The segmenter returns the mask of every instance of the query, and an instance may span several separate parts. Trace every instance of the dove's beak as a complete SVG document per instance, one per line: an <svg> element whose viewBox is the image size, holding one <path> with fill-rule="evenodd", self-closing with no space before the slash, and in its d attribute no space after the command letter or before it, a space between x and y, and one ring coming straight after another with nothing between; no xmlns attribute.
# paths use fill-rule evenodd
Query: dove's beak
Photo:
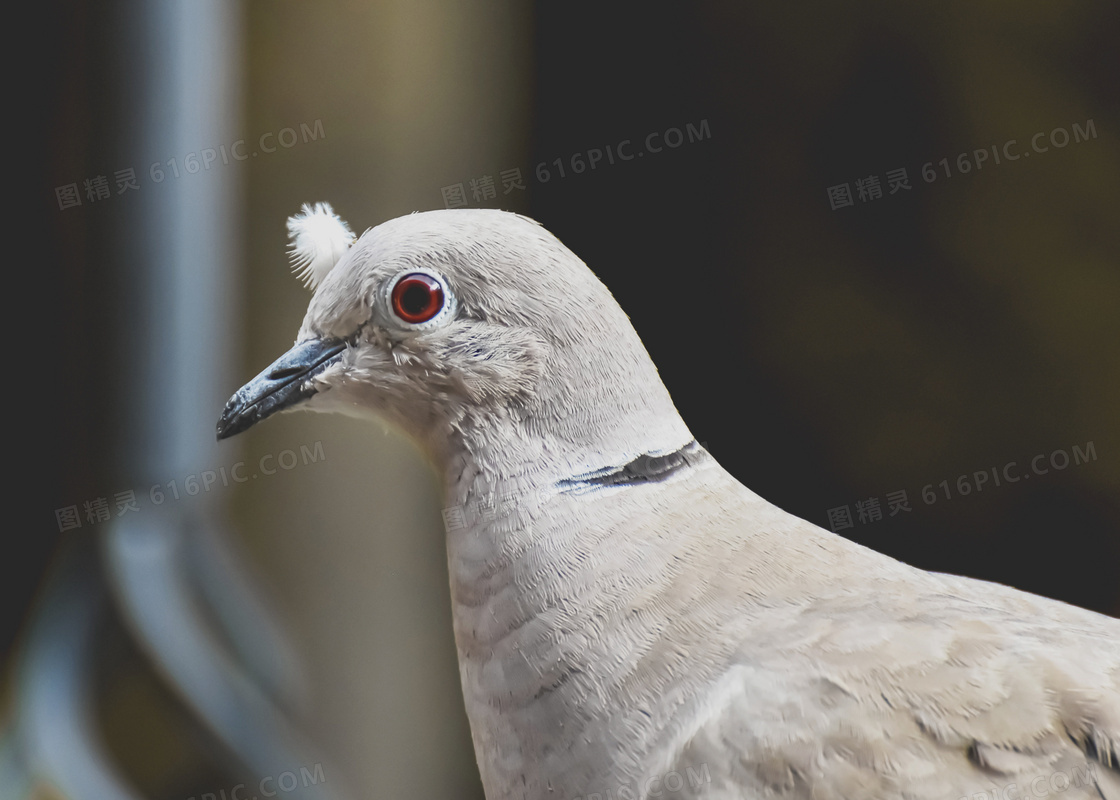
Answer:
<svg viewBox="0 0 1120 800"><path fill-rule="evenodd" d="M222 440L243 432L258 422L278 412L294 406L318 391L311 379L341 358L347 344L344 340L332 339L311 339L300 342L233 395L227 404L217 424L217 439Z"/></svg>

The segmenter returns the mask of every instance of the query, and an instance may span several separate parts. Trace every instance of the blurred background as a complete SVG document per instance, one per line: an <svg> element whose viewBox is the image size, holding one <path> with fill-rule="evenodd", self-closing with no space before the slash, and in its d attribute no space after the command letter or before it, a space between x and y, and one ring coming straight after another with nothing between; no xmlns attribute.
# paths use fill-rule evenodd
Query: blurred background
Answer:
<svg viewBox="0 0 1120 800"><path fill-rule="evenodd" d="M21 364L8 415L21 443L19 515L0 566L0 796L7 798L481 798L452 642L438 481L409 443L390 430L320 415L284 415L218 446L213 428L227 397L292 344L309 296L287 268L285 220L305 202L329 201L356 232L418 209L494 206L534 216L596 270L630 315L694 435L748 487L797 515L912 564L999 582L1120 616L1120 6L1110 2L664 3L618 6L526 2L79 1L43 4L20 32L28 59L13 79L33 182L20 207L15 346Z"/></svg>

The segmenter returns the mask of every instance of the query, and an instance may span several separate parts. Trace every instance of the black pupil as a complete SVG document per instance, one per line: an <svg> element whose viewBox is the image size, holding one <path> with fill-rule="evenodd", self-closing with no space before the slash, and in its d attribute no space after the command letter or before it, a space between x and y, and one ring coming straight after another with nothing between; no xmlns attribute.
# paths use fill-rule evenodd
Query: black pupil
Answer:
<svg viewBox="0 0 1120 800"><path fill-rule="evenodd" d="M411 315L417 315L425 311L430 303L431 295L431 290L420 282L416 282L411 285L406 287L400 298L401 305L405 312Z"/></svg>

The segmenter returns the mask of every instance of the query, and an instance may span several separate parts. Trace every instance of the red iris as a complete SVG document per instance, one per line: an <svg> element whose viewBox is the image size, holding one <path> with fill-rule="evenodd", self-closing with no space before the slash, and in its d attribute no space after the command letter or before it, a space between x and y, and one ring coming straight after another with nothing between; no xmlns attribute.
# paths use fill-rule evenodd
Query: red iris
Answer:
<svg viewBox="0 0 1120 800"><path fill-rule="evenodd" d="M444 291L439 282L431 276L421 273L412 273L401 278L393 288L391 296L392 307L397 316L406 322L414 324L428 321L435 317L444 306Z"/></svg>

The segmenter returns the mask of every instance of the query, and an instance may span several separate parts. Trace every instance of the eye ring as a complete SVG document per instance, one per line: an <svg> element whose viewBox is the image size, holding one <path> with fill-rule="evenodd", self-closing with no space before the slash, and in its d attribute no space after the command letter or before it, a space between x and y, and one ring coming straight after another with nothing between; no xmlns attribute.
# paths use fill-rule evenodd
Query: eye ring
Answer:
<svg viewBox="0 0 1120 800"><path fill-rule="evenodd" d="M402 276L396 280L390 293L389 304L393 313L399 320L411 325L420 325L431 321L440 315L447 306L448 299L442 281L435 276L424 272L412 272Z"/></svg>

